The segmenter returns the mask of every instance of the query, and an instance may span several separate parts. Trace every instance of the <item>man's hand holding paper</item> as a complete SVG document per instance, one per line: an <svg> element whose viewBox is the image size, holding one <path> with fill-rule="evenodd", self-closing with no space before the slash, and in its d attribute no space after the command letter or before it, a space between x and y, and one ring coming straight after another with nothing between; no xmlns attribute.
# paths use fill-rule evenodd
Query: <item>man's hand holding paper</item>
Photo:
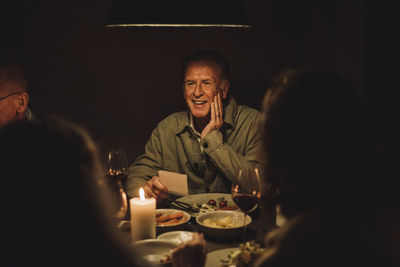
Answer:
<svg viewBox="0 0 400 267"><path fill-rule="evenodd" d="M159 176L154 176L148 181L147 181L144 187L144 192L145 190L146 197L152 197L156 199L158 203L160 203L167 199L168 195L168 187L162 181Z"/></svg>
<svg viewBox="0 0 400 267"><path fill-rule="evenodd" d="M156 199L158 203L160 203L167 199L169 193L180 196L188 195L188 190L187 175L171 172L160 170L158 176L153 176L151 180L147 181L144 188L145 193L147 197L152 197Z"/></svg>

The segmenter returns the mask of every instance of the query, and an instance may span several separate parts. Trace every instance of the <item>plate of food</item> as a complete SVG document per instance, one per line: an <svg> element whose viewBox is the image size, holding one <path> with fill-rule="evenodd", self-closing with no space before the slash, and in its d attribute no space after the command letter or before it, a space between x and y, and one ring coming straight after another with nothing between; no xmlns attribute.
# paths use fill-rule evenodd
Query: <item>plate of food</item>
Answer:
<svg viewBox="0 0 400 267"><path fill-rule="evenodd" d="M180 226L186 223L190 220L191 216L186 212L181 210L173 209L157 209L156 212L156 219L155 217L157 227L169 227Z"/></svg>
<svg viewBox="0 0 400 267"><path fill-rule="evenodd" d="M227 267L234 266L238 267L251 266L265 251L265 249L261 248L259 244L258 244L253 241L242 244L238 247L229 248L213 251L207 254L206 260L205 267Z"/></svg>
<svg viewBox="0 0 400 267"><path fill-rule="evenodd" d="M203 194L199 194L189 195L176 199L181 202L187 203L199 210L198 212L188 211L189 214L194 217L198 216L200 214L205 213L209 211L224 210L239 210L238 206L234 203L232 199L231 194L217 193L207 193ZM180 207L171 202L172 206L179 208Z"/></svg>

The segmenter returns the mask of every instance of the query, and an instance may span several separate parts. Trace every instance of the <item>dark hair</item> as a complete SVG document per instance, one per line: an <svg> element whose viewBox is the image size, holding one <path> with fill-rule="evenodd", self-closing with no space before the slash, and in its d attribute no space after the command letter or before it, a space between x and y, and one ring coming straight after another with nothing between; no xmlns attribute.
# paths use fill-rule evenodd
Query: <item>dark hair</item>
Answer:
<svg viewBox="0 0 400 267"><path fill-rule="evenodd" d="M13 266L35 265L40 266L50 266L58 262L63 266L74 266L93 265L104 266L108 265L123 266L131 264L124 245L112 228L117 224L112 220L113 208L110 202L111 198L100 165L96 147L89 135L81 128L73 124L57 118L50 118L43 121L19 121L8 125L0 131L0 168L2 172L2 210L8 210L7 215L9 224L7 236L2 238L7 242L9 260Z"/></svg>
<svg viewBox="0 0 400 267"><path fill-rule="evenodd" d="M0 64L0 91L7 91L5 90L12 92L23 91L27 91L27 85L26 80L24 74L22 70L19 66L11 64Z"/></svg>
<svg viewBox="0 0 400 267"><path fill-rule="evenodd" d="M282 213L288 216L292 216L311 207L332 201L346 201L357 199L369 194L373 183L372 170L372 141L363 105L359 96L351 85L339 76L333 73L319 71L305 71L294 70L282 72L278 77L271 88L267 91L264 102L263 127L264 144L266 159L266 179L270 187L265 196L272 198L277 191L278 196L276 200L280 204Z"/></svg>
<svg viewBox="0 0 400 267"><path fill-rule="evenodd" d="M200 50L193 53L189 54L185 56L182 63L181 76L181 81L184 81L185 73L187 68L190 63L195 62L202 61L206 61L215 63L218 68L219 68L221 76L222 79L229 80L230 76L230 66L226 58L221 54L215 51L209 50Z"/></svg>

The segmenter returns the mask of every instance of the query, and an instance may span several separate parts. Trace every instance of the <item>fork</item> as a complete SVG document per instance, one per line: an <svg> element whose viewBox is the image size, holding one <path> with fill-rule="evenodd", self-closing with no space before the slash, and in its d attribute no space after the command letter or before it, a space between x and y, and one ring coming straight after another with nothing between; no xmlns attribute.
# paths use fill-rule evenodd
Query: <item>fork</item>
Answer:
<svg viewBox="0 0 400 267"><path fill-rule="evenodd" d="M167 200L171 203L173 203L180 208L184 209L191 212L199 212L200 210L199 208L195 207L192 205L188 203L177 200L175 200L168 198Z"/></svg>

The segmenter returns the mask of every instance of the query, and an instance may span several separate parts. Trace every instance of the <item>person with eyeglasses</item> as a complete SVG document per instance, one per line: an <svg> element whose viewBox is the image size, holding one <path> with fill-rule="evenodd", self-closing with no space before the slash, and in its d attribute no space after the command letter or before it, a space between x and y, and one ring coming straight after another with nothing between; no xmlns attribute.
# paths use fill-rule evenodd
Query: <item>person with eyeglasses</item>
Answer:
<svg viewBox="0 0 400 267"><path fill-rule="evenodd" d="M188 188L189 194L207 193L230 193L231 182L241 169L243 170L256 167L262 170L263 162L257 157L261 144L261 136L257 122L260 116L258 111L247 106L238 104L230 93L229 70L229 64L225 57L218 52L207 50L200 50L186 56L183 61L181 72L182 91L187 107L187 111L178 112L169 116L158 124L146 145L144 154L140 156L130 167L127 182L127 194L132 197L138 195L139 188L143 187L147 196L156 198L158 203L162 203L168 196L168 187L159 179L158 170L164 170L177 173L186 174L188 178Z"/></svg>
<svg viewBox="0 0 400 267"><path fill-rule="evenodd" d="M22 71L20 67L10 64L2 64L0 67L0 129L9 123L17 120L26 119L30 120L34 118L33 113L28 109L29 98L29 94L27 91L27 85L26 80Z"/></svg>

